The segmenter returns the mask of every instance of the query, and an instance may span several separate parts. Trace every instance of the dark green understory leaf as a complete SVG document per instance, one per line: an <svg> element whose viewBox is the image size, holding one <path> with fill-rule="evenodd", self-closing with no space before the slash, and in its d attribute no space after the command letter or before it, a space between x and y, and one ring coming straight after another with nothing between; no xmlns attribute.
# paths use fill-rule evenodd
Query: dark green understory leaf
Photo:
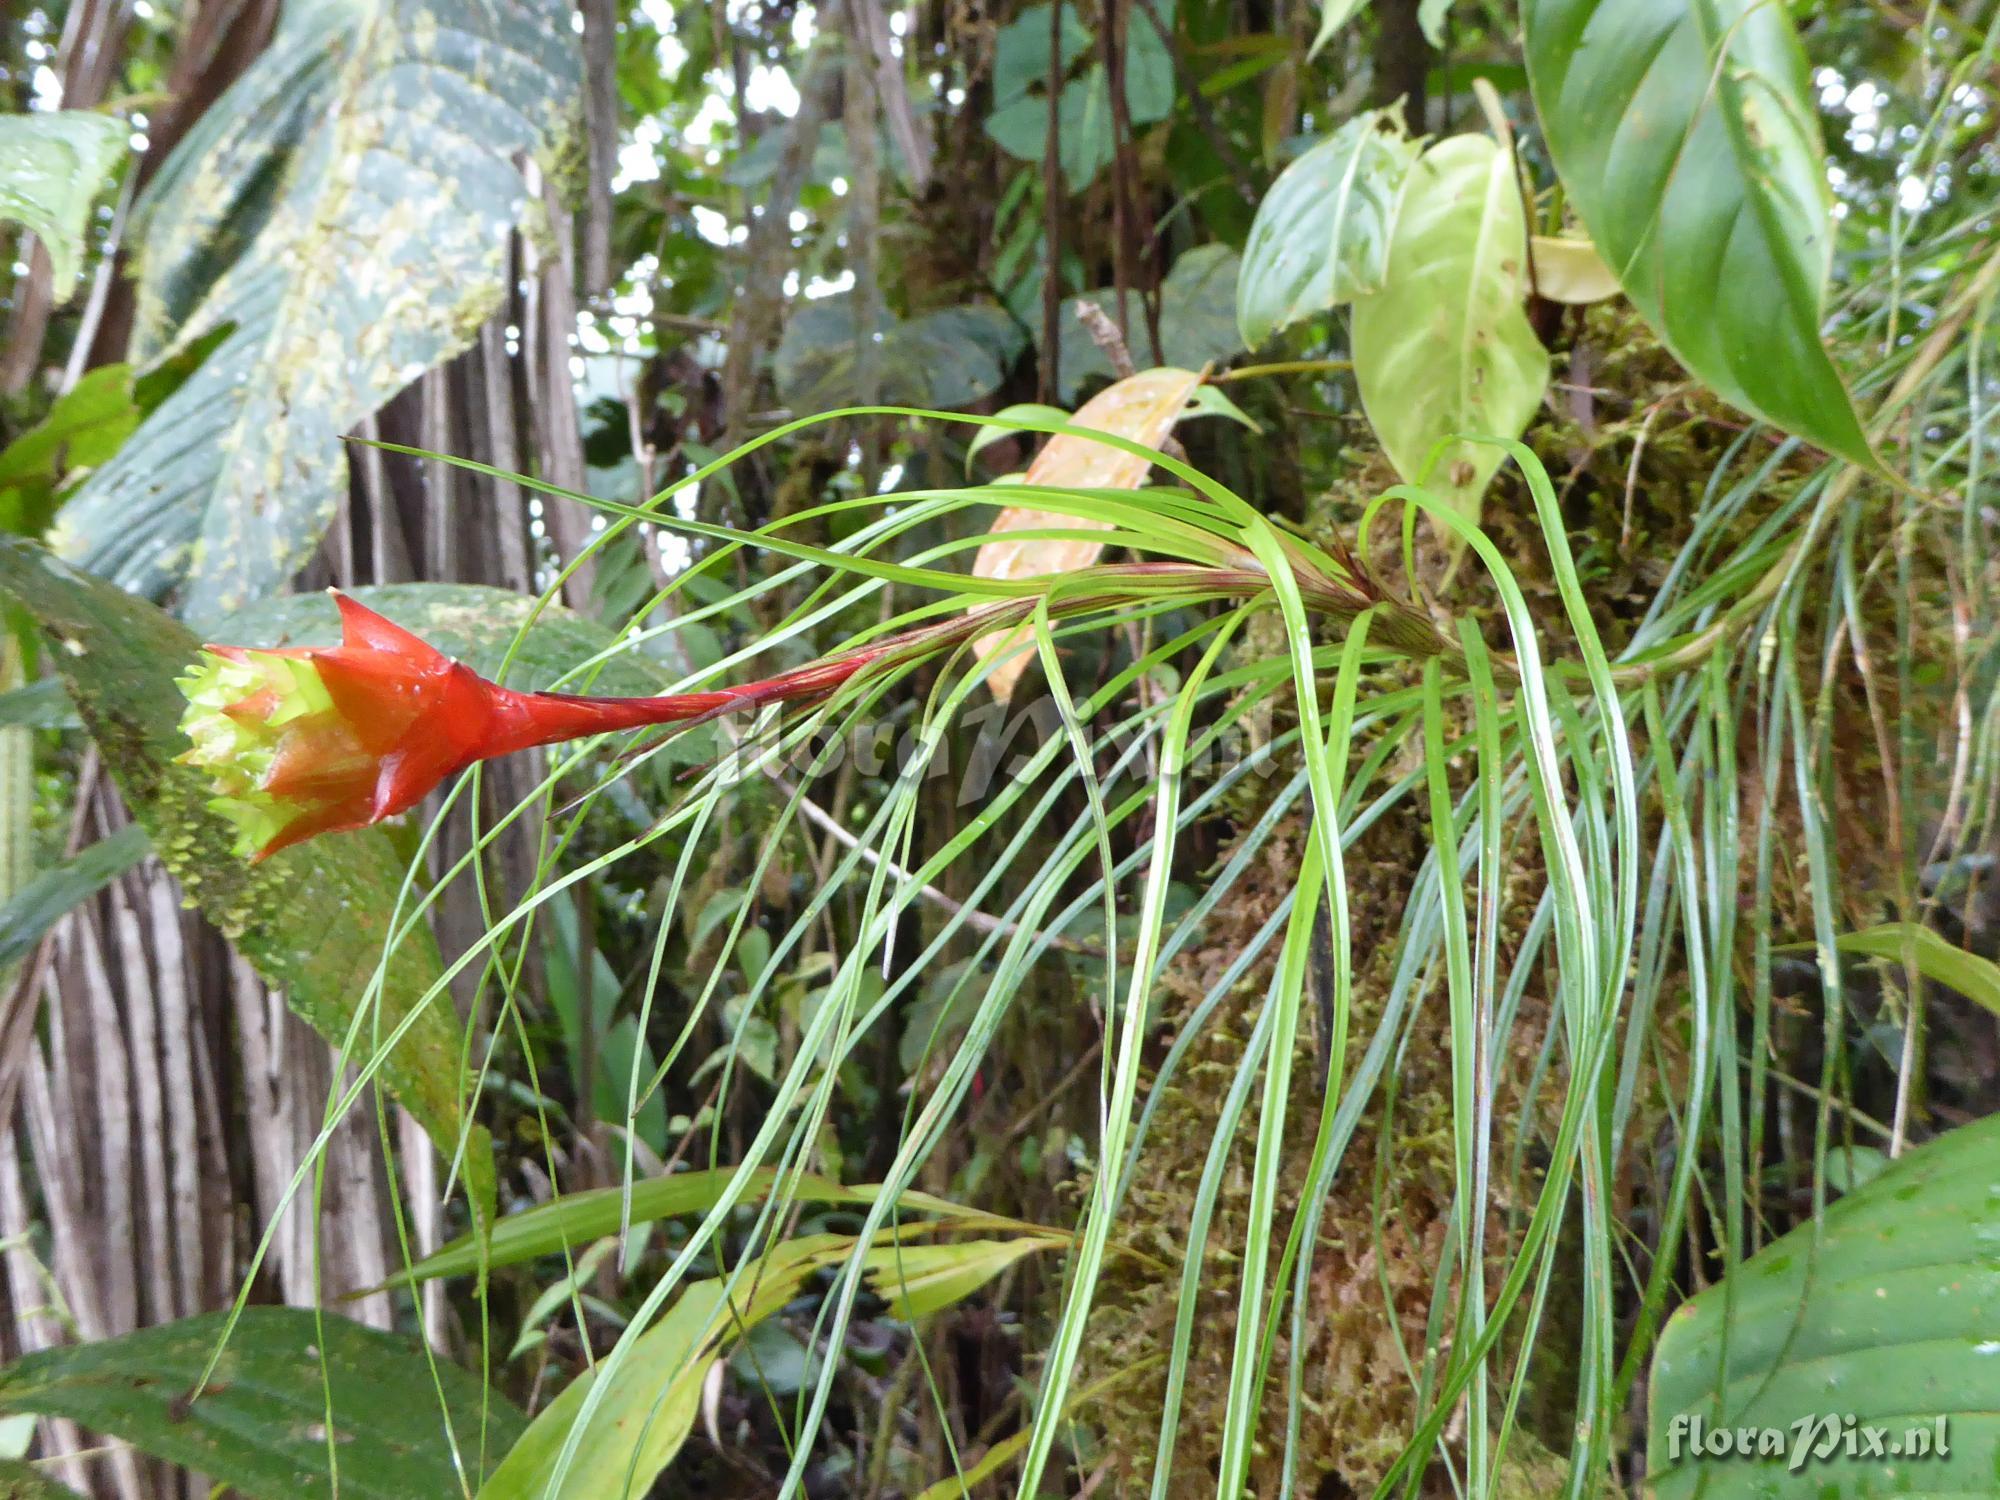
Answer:
<svg viewBox="0 0 2000 1500"><path fill-rule="evenodd" d="M1408 172L1420 149L1406 137L1397 110L1375 110L1354 117L1291 164L1277 179L1258 207L1244 254L1237 289L1237 318L1244 346L1253 350L1269 336L1295 322L1382 287L1390 238Z"/></svg>
<svg viewBox="0 0 2000 1500"><path fill-rule="evenodd" d="M89 209L106 178L127 149L128 127L116 117L80 110L0 116L0 219L22 224L35 234L49 256L56 301L65 301L72 292L84 247Z"/></svg>
<svg viewBox="0 0 2000 1500"><path fill-rule="evenodd" d="M993 108L986 121L987 134L1009 154L1024 161L1042 161L1047 144L1051 20L1047 4L1026 8L997 35L993 79ZM1070 188L1081 191L1115 156L1114 123L1108 73L1101 62L1092 62L1080 76L1065 81L1058 99L1058 161ZM1171 54L1149 17L1135 8L1125 32L1125 75L1128 115L1134 127L1155 123L1170 114L1176 94ZM1064 73L1095 44L1067 2L1061 8L1060 72ZM1173 26L1173 3L1157 3L1162 23Z"/></svg>
<svg viewBox="0 0 2000 1500"><path fill-rule="evenodd" d="M1664 1500L1701 1495L1716 1500L1855 1500L1870 1496L1959 1497L1991 1494L2000 1465L2000 1414L1993 1399L2000 1355L2000 1264L1992 1250L2000 1235L2000 1117L1989 1117L1911 1151L1826 1209L1822 1226L1805 1223L1742 1264L1731 1278L1690 1300L1670 1319L1652 1364L1647 1493ZM1840 1441L1830 1453L1792 1468L1794 1423L1817 1434L1848 1416L1902 1445L1918 1430L1934 1436L1942 1422L1949 1446L1941 1455L1855 1455ZM1690 1424L1698 1416L1710 1436L1747 1427L1782 1431L1787 1442L1782 1456L1699 1455L1689 1450Z"/></svg>
<svg viewBox="0 0 2000 1500"><path fill-rule="evenodd" d="M1725 399L1851 462L1877 466L1851 400L1820 339L1832 243L1831 203L1807 64L1785 6L1746 0L1531 0L1523 6L1526 55L1536 103L1552 157L1575 209L1630 299L1684 365Z"/></svg>
<svg viewBox="0 0 2000 1500"><path fill-rule="evenodd" d="M196 1398L195 1388L224 1329L225 1314L207 1314L117 1338L32 1353L0 1372L0 1411L60 1416L124 1440L141 1451L209 1475L254 1500L291 1500L334 1495L329 1453L338 1465L338 1494L354 1500L441 1500L461 1493L449 1432L469 1473L478 1473L519 1438L526 1421L507 1401L446 1360L431 1364L416 1344L332 1314L280 1307L246 1308L207 1384ZM479 1463L483 1431L488 1463Z"/></svg>
<svg viewBox="0 0 2000 1500"><path fill-rule="evenodd" d="M1198 372L1205 364L1226 362L1243 352L1235 314L1240 259L1229 247L1217 244L1196 247L1181 255L1163 280L1159 291L1161 350L1155 359L1138 290L1128 290L1124 328L1135 367L1141 370L1163 365ZM1112 365L1075 314L1079 301L1092 301L1118 324L1118 299L1114 288L1103 288L1065 303L1059 328L1060 395L1071 402L1090 381L1113 378Z"/></svg>
<svg viewBox="0 0 2000 1500"><path fill-rule="evenodd" d="M79 851L75 856L36 873L0 910L0 974L24 960L59 918L135 865L147 854L150 845L144 829L133 824Z"/></svg>
<svg viewBox="0 0 2000 1500"><path fill-rule="evenodd" d="M45 531L68 487L112 458L148 414L184 383L229 332L219 329L143 369L129 364L104 365L87 373L52 405L44 419L0 451L0 530L33 537Z"/></svg>
<svg viewBox="0 0 2000 1500"><path fill-rule="evenodd" d="M0 728L68 729L78 727L80 723L59 679L50 676L20 687L0 692Z"/></svg>
<svg viewBox="0 0 2000 1500"><path fill-rule="evenodd" d="M876 398L883 403L951 409L967 406L996 390L1026 341L1017 323L1002 309L988 304L934 311L903 322L885 314L876 327ZM858 403L864 396L855 379L861 339L853 296L840 294L795 305L775 356L775 377L780 395L796 413Z"/></svg>
<svg viewBox="0 0 2000 1500"><path fill-rule="evenodd" d="M421 373L467 346L507 293L507 232L529 216L533 202L516 157L555 158L572 136L580 72L568 6L544 0L489 7L458 0L369 0L289 9L275 42L176 148L143 200L137 348L143 356L231 321L237 331L84 487L64 519L67 553L126 587L154 597L185 583L184 613L205 620L280 588L313 552L347 482L341 435Z"/></svg>
<svg viewBox="0 0 2000 1500"><path fill-rule="evenodd" d="M135 817L186 895L319 1033L337 1046L344 1040L382 954L403 869L385 832L375 828L319 840L251 866L231 852L230 827L206 807L211 792L202 775L173 761L187 744L177 728L184 705L173 679L200 644L186 628L152 605L71 568L32 543L0 537L0 586L37 618L49 641L49 654ZM434 997L381 1068L380 1079L423 1125L448 1160L456 1154L463 1115L459 1030L448 994ZM380 1033L386 1036L439 977L442 965L429 930L418 928L390 955L381 996ZM483 1128L474 1126L465 1152L468 1189L481 1214L490 1214L494 1190L490 1148ZM364 1057L371 1051L372 1024L363 1026L359 1046Z"/></svg>

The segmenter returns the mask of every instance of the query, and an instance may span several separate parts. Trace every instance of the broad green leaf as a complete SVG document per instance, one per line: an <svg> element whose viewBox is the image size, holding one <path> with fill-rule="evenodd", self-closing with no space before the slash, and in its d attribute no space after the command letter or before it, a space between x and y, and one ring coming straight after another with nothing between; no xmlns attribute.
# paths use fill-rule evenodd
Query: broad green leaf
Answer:
<svg viewBox="0 0 2000 1500"><path fill-rule="evenodd" d="M1003 1240L971 1240L945 1244L888 1246L871 1249L867 1261L873 1290L888 1302L890 1317L912 1322L966 1298L1018 1260L1034 1252L1067 1244L1067 1236L1038 1239L1026 1235Z"/></svg>
<svg viewBox="0 0 2000 1500"><path fill-rule="evenodd" d="M36 537L46 529L66 489L84 475L112 459L142 420L194 372L228 330L220 330L143 368L128 364L105 365L90 371L53 403L45 417L0 451L0 530Z"/></svg>
<svg viewBox="0 0 2000 1500"><path fill-rule="evenodd" d="M1361 9L1367 0L1323 0L1321 21L1308 57L1316 57L1321 50Z"/></svg>
<svg viewBox="0 0 2000 1500"><path fill-rule="evenodd" d="M1026 9L997 35L993 80L993 106L985 127L989 137L1017 159L1039 162L1044 156L1047 142L1050 17L1046 3ZM1115 156L1114 124L1108 75L1102 64L1094 61L1081 76L1064 82L1058 101L1058 162L1071 189L1083 190ZM1151 19L1135 11L1126 30L1126 97L1129 116L1134 125L1153 124L1169 115L1177 93L1171 55ZM1061 72L1093 47L1091 35L1076 18L1073 5L1063 4L1060 16ZM1174 4L1156 4L1165 25L1173 26Z"/></svg>
<svg viewBox="0 0 2000 1500"><path fill-rule="evenodd" d="M372 829L311 842L252 866L232 853L230 826L208 810L209 787L198 771L173 763L187 744L177 728L184 705L173 679L200 644L187 629L152 605L64 564L30 542L0 537L0 586L38 620L50 643L48 658L61 676L136 820L185 893L312 1027L337 1046L344 1040L381 957L404 867L383 830ZM434 997L384 1064L380 1080L424 1126L447 1159L456 1155L462 1123L460 1032L448 994ZM396 946L381 996L380 1033L386 1037L441 974L440 959L429 932L421 928ZM465 1173L477 1212L490 1219L494 1190L490 1148L483 1128L474 1126L467 1147ZM363 1025L359 1046L366 1056L376 1026Z"/></svg>
<svg viewBox="0 0 2000 1500"><path fill-rule="evenodd" d="M1197 246L1178 257L1159 290L1161 348L1160 364L1197 372L1206 364L1227 362L1244 350L1235 315L1239 269L1239 256L1224 244ZM1069 401L1089 382L1115 376L1111 364L1075 314L1080 301L1094 302L1117 324L1119 309L1115 288L1101 288L1065 302L1059 326L1060 394ZM1151 343L1138 291L1128 288L1125 328L1130 355L1142 373L1153 361Z"/></svg>
<svg viewBox="0 0 2000 1500"><path fill-rule="evenodd" d="M634 1500L649 1493L654 1478L674 1457L692 1430L709 1370L727 1347L799 1296L815 1273L836 1267L852 1253L856 1242L850 1235L798 1236L741 1267L733 1291L723 1277L691 1284L659 1322L635 1342L593 1417L593 1432L579 1447L559 1488L551 1489L558 1458L597 1372L578 1377L540 1414L480 1491L480 1500ZM912 1318L959 1301L1028 1252L1067 1245L1069 1236L1044 1232L1010 1241L977 1241L958 1246L910 1245L891 1239L870 1249L863 1262L874 1287ZM924 1232L924 1226L907 1226L903 1234Z"/></svg>
<svg viewBox="0 0 2000 1500"><path fill-rule="evenodd" d="M1356 377L1367 415L1391 461L1407 481L1422 482L1466 517L1477 520L1481 496L1503 456L1492 444L1449 442L1433 462L1438 445L1457 434L1518 438L1542 399L1550 363L1522 308L1528 235L1510 156L1484 135L1460 135L1429 148L1413 169L1394 232L1384 290L1355 302L1351 343Z"/></svg>
<svg viewBox="0 0 2000 1500"><path fill-rule="evenodd" d="M1918 924L1890 922L1836 937L1834 946L1843 954L1867 956L1899 964L1904 960L1906 943L1915 970L1925 978L1954 990L2000 1016L2000 965L1952 944L1936 931ZM1787 945L1794 951L1811 946Z"/></svg>
<svg viewBox="0 0 2000 1500"><path fill-rule="evenodd" d="M1821 1225L1804 1224L1743 1263L1728 1280L1691 1299L1670 1319L1654 1357L1650 1390L1647 1493L1659 1500L1855 1500L1880 1495L1954 1497L1991 1494L2000 1465L2000 1413L1993 1400L2000 1349L2000 1265L1992 1250L2000 1235L2000 1117L1988 1117L1910 1152L1826 1209ZM1791 1468L1795 1422L1817 1435L1850 1414L1858 1425L1883 1428L1885 1443L1945 1427L1949 1447L1943 1454L1852 1456L1842 1440L1831 1453ZM1787 1439L1783 1457L1706 1456L1690 1449L1690 1426L1698 1417L1711 1441L1740 1427L1777 1428Z"/></svg>
<svg viewBox="0 0 2000 1500"><path fill-rule="evenodd" d="M109 174L126 151L129 128L118 118L89 111L70 110L0 116L0 219L20 223L34 233L50 257L55 298L60 303L72 295L84 246L89 209Z"/></svg>
<svg viewBox="0 0 2000 1500"><path fill-rule="evenodd" d="M5 973L33 952L46 932L66 913L134 866L148 853L149 843L144 829L133 824L79 851L76 855L39 871L0 908L0 973Z"/></svg>
<svg viewBox="0 0 2000 1500"><path fill-rule="evenodd" d="M1877 467L1851 400L1820 339L1833 239L1831 203L1806 60L1786 6L1740 0L1530 0L1523 7L1526 58L1545 138L1570 200L1631 301L1688 369L1728 401L1855 464Z"/></svg>
<svg viewBox="0 0 2000 1500"><path fill-rule="evenodd" d="M113 1339L34 1352L0 1372L0 1411L60 1416L123 1440L144 1452L211 1476L253 1500L296 1500L336 1494L329 1472L329 1449L338 1456L338 1494L351 1500L437 1500L462 1493L446 1422L468 1473L478 1473L482 1423L489 1456L503 1452L525 1428L524 1419L504 1398L444 1359L432 1364L414 1343L337 1316L300 1309L254 1306L245 1310L206 1386L195 1388L224 1329L226 1314L207 1314Z"/></svg>
<svg viewBox="0 0 2000 1500"><path fill-rule="evenodd" d="M553 1484L559 1458L581 1406L598 1377L594 1368L575 1379L536 1418L479 1491L479 1500L636 1500L650 1493L655 1476L674 1458L694 1426L708 1372L730 1342L796 1297L811 1274L837 1263L852 1247L848 1236L822 1235L791 1240L742 1270L733 1304L723 1280L693 1282L651 1329L634 1342L592 1418L592 1431L579 1446L560 1486Z"/></svg>
<svg viewBox="0 0 2000 1500"><path fill-rule="evenodd" d="M953 409L967 406L997 390L1025 343L1025 336L1006 311L991 305L972 305L928 313L904 322L885 315L876 327L876 399L889 404ZM774 373L780 396L798 413L852 404L864 398L854 375L860 345L854 298L846 293L797 304L789 317L775 358Z"/></svg>
<svg viewBox="0 0 2000 1500"><path fill-rule="evenodd" d="M618 1231L625 1216L625 1189L616 1186L565 1195L500 1219L493 1228L485 1263L495 1268L570 1251ZM735 1173L731 1168L671 1174L637 1182L630 1189L629 1221L634 1224L705 1211L718 1201ZM403 1286L443 1276L474 1274L483 1262L475 1239L470 1233L449 1243L390 1280L389 1286ZM1047 1234L1038 1226L968 1208L919 1191L905 1191L897 1201L901 1211L946 1217L955 1224ZM820 1177L805 1176L788 1181L789 1190L799 1202L862 1206L873 1204L879 1191L874 1185L845 1186ZM769 1191L777 1173L764 1167L753 1174L743 1201L752 1204Z"/></svg>
<svg viewBox="0 0 2000 1500"><path fill-rule="evenodd" d="M0 1500L80 1500L75 1491L45 1476L32 1464L18 1460L0 1460Z"/></svg>
<svg viewBox="0 0 2000 1500"><path fill-rule="evenodd" d="M1256 348L1270 335L1302 319L1382 287L1390 238L1404 186L1420 148L1405 135L1398 110L1373 110L1354 117L1287 167L1259 204L1243 256L1235 300L1238 325L1245 348Z"/></svg>
<svg viewBox="0 0 2000 1500"><path fill-rule="evenodd" d="M63 517L64 552L129 589L154 597L183 585L183 613L207 621L280 588L312 554L348 483L341 435L423 372L466 347L508 293L507 233L539 212L517 159L533 155L553 164L575 138L580 66L568 5L549 0L490 7L466 0L361 0L291 8L277 38L179 146L144 195L136 347L142 357L230 322L237 331L84 487Z"/></svg>

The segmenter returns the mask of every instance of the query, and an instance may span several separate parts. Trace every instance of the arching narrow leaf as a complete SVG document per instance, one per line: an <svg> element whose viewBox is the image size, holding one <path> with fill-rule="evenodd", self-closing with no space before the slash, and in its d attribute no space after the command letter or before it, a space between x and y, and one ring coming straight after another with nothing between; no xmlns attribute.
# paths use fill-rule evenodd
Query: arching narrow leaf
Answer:
<svg viewBox="0 0 2000 1500"><path fill-rule="evenodd" d="M568 7L546 0L480 5L464 0L377 0L297 8L274 43L181 144L145 198L139 302L141 355L233 321L237 331L81 490L60 525L64 552L124 586L153 597L184 584L183 614L207 620L279 588L315 550L347 481L341 435L428 368L466 347L507 293L506 234L536 207L518 159L556 157L574 129L580 70Z"/></svg>
<svg viewBox="0 0 2000 1500"><path fill-rule="evenodd" d="M1405 182L1420 148L1406 137L1397 110L1377 110L1358 115L1292 163L1278 178L1259 205L1246 246L1237 286L1237 320L1245 346L1254 348L1285 326L1382 287L1390 238Z"/></svg>
<svg viewBox="0 0 2000 1500"><path fill-rule="evenodd" d="M1074 415L1075 425L1124 437L1154 448L1163 443L1186 408L1202 376L1187 370L1163 367L1127 377L1098 394ZM1068 572L1091 565L1102 552L1102 544L1084 538L1013 540L1007 532L1054 527L1082 530L1105 529L1081 518L1055 516L1034 509L1010 507L999 512L976 556L972 571L979 577L1013 579ZM1023 484L1074 488L1137 489L1152 466L1147 460L1079 435L1060 434L1050 437L1024 476ZM996 697L1006 702L1028 662L1027 653L1016 653L996 667L986 681ZM1025 638L1022 632L980 638L973 648L982 659Z"/></svg>
<svg viewBox="0 0 2000 1500"><path fill-rule="evenodd" d="M1994 1410L1994 1364L2000 1357L2000 1275L1991 1249L2000 1232L2000 1195L1993 1186L2000 1117L1988 1117L1910 1152L1828 1208L1820 1225L1808 1221L1742 1264L1732 1277L1685 1303L1669 1322L1654 1357L1650 1387L1647 1493L1668 1500L1701 1495L1716 1500L1856 1500L1875 1495L1948 1496L1990 1494L2000 1465L2000 1414ZM1741 1456L1732 1448L1739 1429L1775 1429L1785 1435L1782 1454ZM1847 1417L1857 1429L1878 1428L1884 1452L1848 1446ZM1807 1438L1806 1461L1794 1465L1794 1440ZM1915 1453L1919 1433L1931 1452Z"/></svg>
<svg viewBox="0 0 2000 1500"><path fill-rule="evenodd" d="M1482 493L1502 458L1490 444L1451 442L1432 464L1436 445L1456 434L1515 438L1523 431L1547 387L1549 359L1522 309L1527 238L1521 201L1508 154L1486 136L1461 134L1430 148L1414 167L1393 235L1385 289L1354 304L1352 348L1356 377L1367 414L1389 458L1406 479L1423 481L1468 517L1476 518Z"/></svg>
<svg viewBox="0 0 2000 1500"><path fill-rule="evenodd" d="M86 219L93 201L127 146L129 128L117 118L80 109L0 117L0 219L20 223L35 234L50 258L55 299L60 303L72 294L85 241Z"/></svg>
<svg viewBox="0 0 2000 1500"><path fill-rule="evenodd" d="M1832 241L1831 203L1806 63L1785 6L1741 0L1529 0L1522 9L1532 90L1552 157L1573 205L1632 302L1687 368L1731 403L1858 465L1877 463L1846 390L1820 339Z"/></svg>

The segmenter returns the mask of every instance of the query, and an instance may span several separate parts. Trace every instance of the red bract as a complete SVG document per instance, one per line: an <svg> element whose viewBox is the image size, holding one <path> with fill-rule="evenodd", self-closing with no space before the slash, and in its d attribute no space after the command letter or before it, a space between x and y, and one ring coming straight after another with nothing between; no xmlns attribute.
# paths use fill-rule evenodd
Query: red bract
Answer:
<svg viewBox="0 0 2000 1500"><path fill-rule="evenodd" d="M179 683L190 704L181 724L193 746L181 759L211 772L218 794L210 805L236 825L239 850L255 860L319 834L362 827L408 810L448 777L479 760L604 732L699 719L773 702L810 700L831 691L881 652L858 652L735 689L653 697L615 698L520 692L501 687L345 595L335 593L344 635L336 647L275 649L211 646Z"/></svg>

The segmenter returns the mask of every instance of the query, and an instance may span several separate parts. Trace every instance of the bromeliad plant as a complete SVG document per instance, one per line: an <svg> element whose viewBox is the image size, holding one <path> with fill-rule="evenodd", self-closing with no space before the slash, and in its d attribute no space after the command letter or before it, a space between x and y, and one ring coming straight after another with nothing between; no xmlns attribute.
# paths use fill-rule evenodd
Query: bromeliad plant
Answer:
<svg viewBox="0 0 2000 1500"><path fill-rule="evenodd" d="M346 594L333 590L343 632L337 647L265 648L210 644L178 683L189 704L181 725L192 744L179 760L209 772L217 793L209 806L235 828L237 853L255 861L318 835L362 828L406 812L447 779L477 762L610 732L667 726L689 727L728 714L817 702L873 669L906 664L1014 629L1043 612L1053 619L1103 612L1130 603L1187 603L1268 596L1271 582L1253 553L1233 548L1235 567L1154 561L1090 568L1029 594L985 604L942 622L913 628L739 687L648 696L612 697L514 690L492 682ZM1378 634L1418 658L1452 654L1457 648L1422 615L1390 597L1365 566L1344 550L1334 556L1296 543L1283 549L1302 602L1318 612L1349 622L1372 607L1386 616Z"/></svg>

